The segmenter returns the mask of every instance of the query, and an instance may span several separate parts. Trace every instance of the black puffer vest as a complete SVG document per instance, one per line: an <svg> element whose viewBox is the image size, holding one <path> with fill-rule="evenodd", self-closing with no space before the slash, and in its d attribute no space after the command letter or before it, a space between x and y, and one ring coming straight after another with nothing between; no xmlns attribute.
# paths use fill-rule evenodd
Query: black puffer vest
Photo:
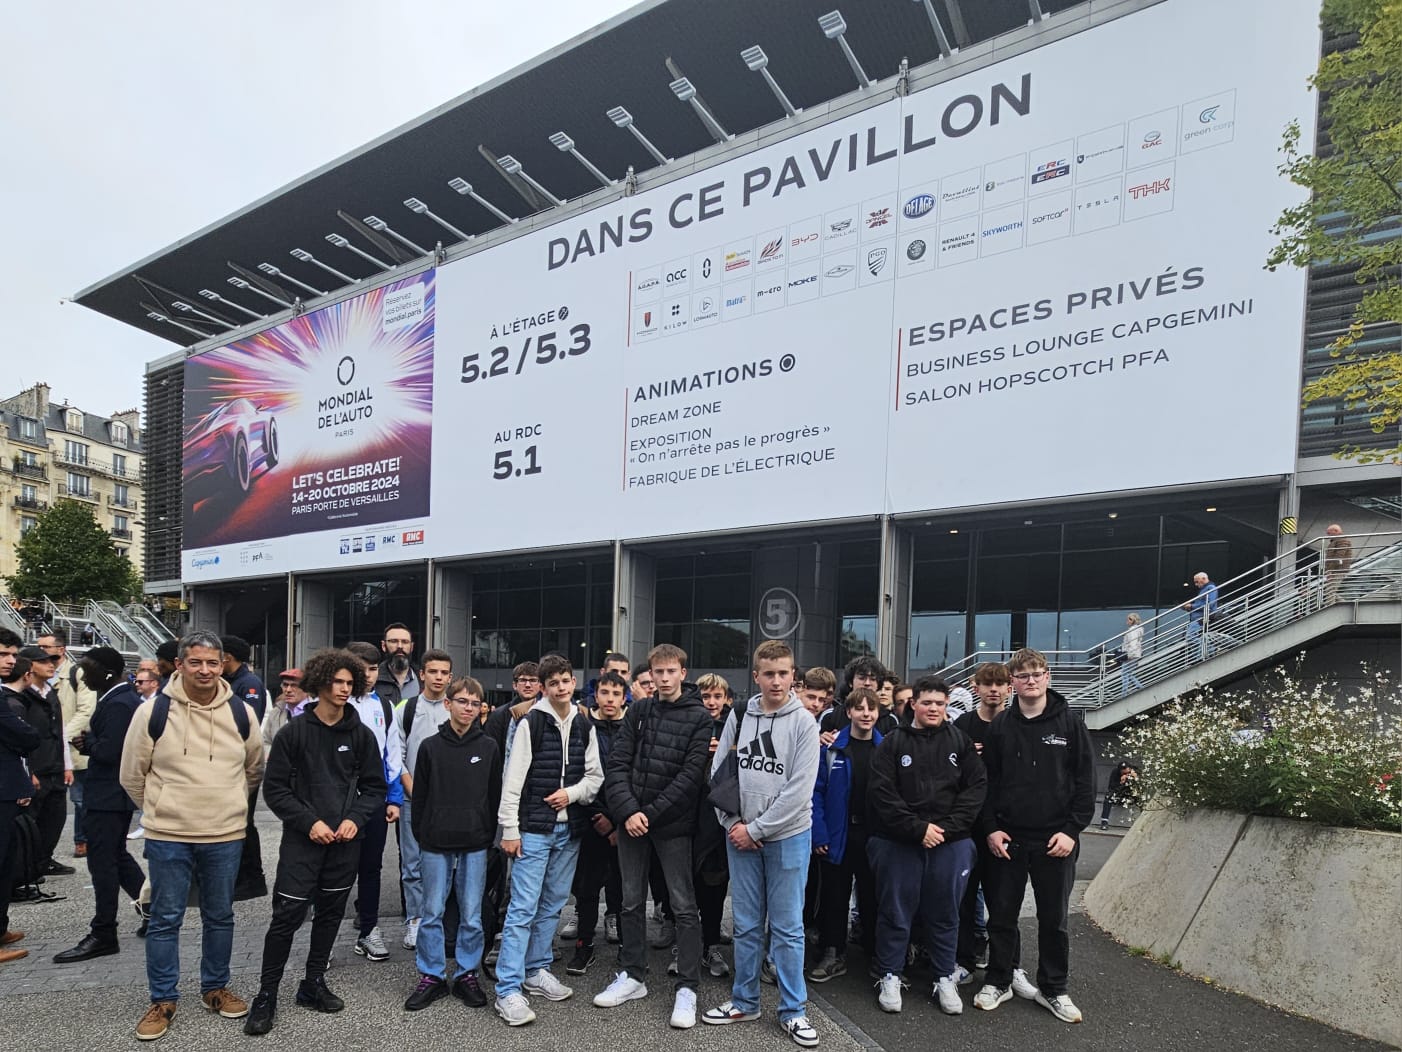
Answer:
<svg viewBox="0 0 1402 1052"><path fill-rule="evenodd" d="M567 763L562 757L562 741L555 721L545 712L533 709L524 717L530 729L532 760L521 794L519 817L520 828L524 833L549 834L557 827L557 813L545 802L545 798L564 786L577 784L584 778L590 722L576 711L570 725ZM588 808L573 803L567 810L571 837L580 836L588 822Z"/></svg>

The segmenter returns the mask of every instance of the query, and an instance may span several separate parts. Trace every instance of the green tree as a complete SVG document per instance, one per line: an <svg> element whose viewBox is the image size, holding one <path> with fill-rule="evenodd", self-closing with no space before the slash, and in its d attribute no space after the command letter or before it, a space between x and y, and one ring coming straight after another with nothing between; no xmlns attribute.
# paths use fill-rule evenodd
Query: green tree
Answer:
<svg viewBox="0 0 1402 1052"><path fill-rule="evenodd" d="M142 580L129 560L118 552L111 537L97 522L87 504L72 500L59 500L16 544L18 572L7 579L13 594L29 597L45 595L56 600L69 602L87 599L124 601L141 593Z"/></svg>
<svg viewBox="0 0 1402 1052"><path fill-rule="evenodd" d="M1322 21L1327 30L1357 41L1353 46L1325 54L1310 84L1320 93L1320 142L1314 154L1301 153L1301 125L1293 122L1284 135L1282 174L1310 193L1308 200L1283 212L1272 232L1282 239L1268 257L1267 266L1327 264L1354 267L1357 281L1366 288L1349 330L1335 341L1329 353L1340 361L1304 388L1304 403L1338 399L1347 409L1366 411L1373 433L1384 437L1372 446L1342 448L1337 455L1367 463L1402 459L1402 441L1397 437L1402 418L1402 350L1359 348L1366 333L1402 323L1402 238L1397 229L1402 210L1402 0L1323 0Z"/></svg>

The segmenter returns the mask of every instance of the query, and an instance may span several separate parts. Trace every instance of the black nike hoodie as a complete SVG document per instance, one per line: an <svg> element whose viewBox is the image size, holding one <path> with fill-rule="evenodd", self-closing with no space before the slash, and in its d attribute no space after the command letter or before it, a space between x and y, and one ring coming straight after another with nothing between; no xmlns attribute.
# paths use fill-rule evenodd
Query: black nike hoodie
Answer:
<svg viewBox="0 0 1402 1052"><path fill-rule="evenodd" d="M472 852L491 847L495 838L502 776L495 742L475 720L460 737L446 719L435 734L420 745L415 764L411 812L413 833L421 849L441 853Z"/></svg>
<svg viewBox="0 0 1402 1052"><path fill-rule="evenodd" d="M317 717L314 706L309 706L300 717L289 721L274 739L262 779L265 802L289 830L307 836L318 819L334 830L348 817L357 825L359 839L371 818L385 807L387 790L381 753L374 733L363 724L353 706L347 705L339 722L328 726Z"/></svg>
<svg viewBox="0 0 1402 1052"><path fill-rule="evenodd" d="M1076 840L1093 819L1095 798L1093 745L1087 727L1059 693L1048 688L1046 706L1040 715L1030 718L1023 716L1016 700L989 724L981 755L988 774L988 792L979 827L984 836L998 829L1014 837L1046 840L1059 831Z"/></svg>

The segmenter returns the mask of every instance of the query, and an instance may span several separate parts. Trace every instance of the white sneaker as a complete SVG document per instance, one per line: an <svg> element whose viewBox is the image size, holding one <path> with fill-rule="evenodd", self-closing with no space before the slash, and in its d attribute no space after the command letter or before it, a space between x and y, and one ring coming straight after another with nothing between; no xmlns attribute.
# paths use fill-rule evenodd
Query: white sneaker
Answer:
<svg viewBox="0 0 1402 1052"><path fill-rule="evenodd" d="M499 1016L505 1021L508 1026L521 1026L531 1023L536 1019L536 1015L530 1006L526 997L519 993L512 993L503 998L497 998L494 1007Z"/></svg>
<svg viewBox="0 0 1402 1052"><path fill-rule="evenodd" d="M799 1016L783 1022L781 1026L796 1044L805 1048L817 1047L819 1040L818 1034L805 1016Z"/></svg>
<svg viewBox="0 0 1402 1052"><path fill-rule="evenodd" d="M142 839L145 835L145 831L144 826L138 824L136 828L127 834L127 839L131 840Z"/></svg>
<svg viewBox="0 0 1402 1052"><path fill-rule="evenodd" d="M538 970L524 980L522 988L527 994L533 994L542 996L552 1001L562 1001L572 997L574 990L559 981L549 970L543 968Z"/></svg>
<svg viewBox="0 0 1402 1052"><path fill-rule="evenodd" d="M389 959L390 955L378 926L376 926L365 936L358 938L354 946L354 954L365 957L372 962L381 962Z"/></svg>
<svg viewBox="0 0 1402 1052"><path fill-rule="evenodd" d="M577 916L563 922L560 926L558 933L559 938L565 941L574 941L578 935L578 921Z"/></svg>
<svg viewBox="0 0 1402 1052"><path fill-rule="evenodd" d="M1029 980L1024 969L1018 968L1013 970L1011 984L1011 991L1021 998L1035 1001L1039 994L1038 988L1033 982Z"/></svg>
<svg viewBox="0 0 1402 1052"><path fill-rule="evenodd" d="M1013 995L1011 987L1000 988L992 984L987 984L979 990L974 999L974 1006L981 1010L992 1011L1002 1004L1012 999Z"/></svg>
<svg viewBox="0 0 1402 1052"><path fill-rule="evenodd" d="M684 987L677 990L675 997L673 1010L670 1019L671 1027L679 1029L690 1029L696 1025L697 1017L696 1012L697 996L694 990Z"/></svg>
<svg viewBox="0 0 1402 1052"><path fill-rule="evenodd" d="M957 972L949 976L938 979L935 985L934 994L940 1008L945 1014L954 1015L961 1014L964 1006L959 993L958 984L956 980Z"/></svg>
<svg viewBox="0 0 1402 1052"><path fill-rule="evenodd" d="M416 949L418 935L421 924L421 918L411 918L406 922L402 945L407 950L412 950Z"/></svg>
<svg viewBox="0 0 1402 1052"><path fill-rule="evenodd" d="M702 1021L709 1024L720 1025L738 1022L758 1020L762 1014L757 1010L751 1012L739 1009L730 1001L726 1001L717 1007L709 1010L702 1017Z"/></svg>
<svg viewBox="0 0 1402 1052"><path fill-rule="evenodd" d="M901 990L908 985L900 977L888 972L878 981L877 985L879 992L878 999L880 1007L885 1011L891 1013L900 1013L903 1005Z"/></svg>
<svg viewBox="0 0 1402 1052"><path fill-rule="evenodd" d="M595 996L593 1002L596 1006L608 1008L617 1007L631 1000L644 998L649 994L645 984L632 978L625 972L619 972L613 981L606 989Z"/></svg>
<svg viewBox="0 0 1402 1052"><path fill-rule="evenodd" d="M967 985L973 981L975 975L962 965L957 965L952 977L956 985Z"/></svg>
<svg viewBox="0 0 1402 1052"><path fill-rule="evenodd" d="M1073 1024L1082 1022L1082 1013L1066 994L1058 995L1047 998L1038 992L1035 998L1035 1002L1048 1010L1061 1021Z"/></svg>

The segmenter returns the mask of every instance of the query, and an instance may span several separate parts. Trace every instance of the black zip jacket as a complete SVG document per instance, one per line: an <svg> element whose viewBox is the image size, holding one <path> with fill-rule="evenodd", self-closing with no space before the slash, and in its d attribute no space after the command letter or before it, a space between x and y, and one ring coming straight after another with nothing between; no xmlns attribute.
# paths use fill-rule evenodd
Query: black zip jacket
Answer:
<svg viewBox="0 0 1402 1052"><path fill-rule="evenodd" d="M604 786L609 811L621 825L639 810L647 817L650 837L661 840L695 835L698 807L705 788L705 773L709 765L712 722L693 683L685 683L680 697L674 702L665 702L655 697L633 702L628 708L609 755Z"/></svg>
<svg viewBox="0 0 1402 1052"><path fill-rule="evenodd" d="M1093 819L1095 798L1093 744L1084 721L1071 711L1064 697L1050 688L1043 713L1030 719L1022 715L1017 700L988 726L982 757L988 772L989 790L979 827L984 836L998 829L1016 838L1046 840L1059 831L1076 840Z"/></svg>
<svg viewBox="0 0 1402 1052"><path fill-rule="evenodd" d="M607 770L609 758L624 720L605 720L591 716L591 724L594 730L601 767ZM591 816L601 814L608 818L615 825L621 824L614 820L607 804L606 793L601 791L596 796L594 801L587 805L587 813Z"/></svg>
<svg viewBox="0 0 1402 1052"><path fill-rule="evenodd" d="M143 700L132 684L123 681L112 687L98 700L83 738L84 753L90 758L84 785L84 803L87 810L109 812L130 812L136 807L119 782L119 771L125 738L133 716Z"/></svg>
<svg viewBox="0 0 1402 1052"><path fill-rule="evenodd" d="M40 735L17 711L21 705L18 693L0 686L3 695L0 699L0 797L16 800L31 797L33 787L23 758L33 752L40 744Z"/></svg>
<svg viewBox="0 0 1402 1052"><path fill-rule="evenodd" d="M353 706L345 706L341 720L332 725L323 724L310 705L299 718L290 720L274 739L263 777L264 799L288 830L307 836L318 819L335 831L346 817L356 824L359 839L369 820L384 807L387 790L382 757L374 733L361 722Z"/></svg>
<svg viewBox="0 0 1402 1052"><path fill-rule="evenodd" d="M232 677L225 677L233 692L233 697L246 703L255 710L260 725L263 718L267 703L267 693L264 683L247 664L240 664Z"/></svg>
<svg viewBox="0 0 1402 1052"><path fill-rule="evenodd" d="M442 722L436 735L422 741L415 762L411 812L413 833L421 849L440 853L480 851L492 846L495 837L501 790L501 766L497 759L495 743L475 721L460 738L448 721Z"/></svg>
<svg viewBox="0 0 1402 1052"><path fill-rule="evenodd" d="M983 764L970 738L946 720L933 729L901 725L883 737L873 756L867 792L866 819L870 834L901 842L921 844L930 823L942 827L946 843L970 837L985 799L987 779Z"/></svg>
<svg viewBox="0 0 1402 1052"><path fill-rule="evenodd" d="M50 783L50 788L61 787L64 770L64 758L61 710L56 692L51 692L47 699L32 687L27 687L15 696L18 702L17 712L40 735L40 745L28 755L27 763L31 774Z"/></svg>

